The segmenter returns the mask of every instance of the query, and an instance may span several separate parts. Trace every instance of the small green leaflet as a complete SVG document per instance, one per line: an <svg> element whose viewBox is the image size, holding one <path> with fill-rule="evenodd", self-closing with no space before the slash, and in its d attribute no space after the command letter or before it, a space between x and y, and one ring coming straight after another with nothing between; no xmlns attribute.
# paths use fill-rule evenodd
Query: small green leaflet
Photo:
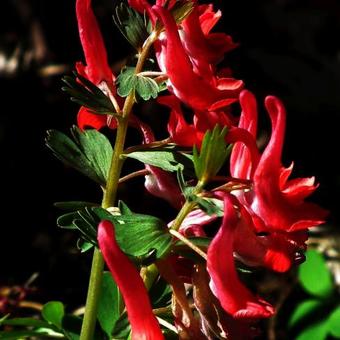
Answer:
<svg viewBox="0 0 340 340"><path fill-rule="evenodd" d="M122 69L122 70L116 81L118 86L117 91L118 95L122 97L127 97L132 91L136 91L136 92L142 99L146 101L152 98L156 98L161 90L159 86L156 81L149 77L144 76L140 74L135 74L135 67L126 67Z"/></svg>
<svg viewBox="0 0 340 340"><path fill-rule="evenodd" d="M332 279L331 274L322 255L318 251L314 250L308 250L306 253L306 262L299 266L299 280L304 289L310 294L317 297L322 298L326 298L330 296L334 291L334 287Z"/></svg>
<svg viewBox="0 0 340 340"><path fill-rule="evenodd" d="M44 305L41 313L44 319L48 322L55 326L59 329L62 329L62 321L65 314L64 307L64 306L61 302L57 301L50 301Z"/></svg>
<svg viewBox="0 0 340 340"><path fill-rule="evenodd" d="M180 169L184 170L188 175L193 173L193 167L192 156L188 154L178 151L174 149L167 148L159 149L154 148L152 149L148 149L141 151L136 151L129 153L124 154L123 157L133 158L143 163L158 167L166 171L172 172L176 172Z"/></svg>
<svg viewBox="0 0 340 340"><path fill-rule="evenodd" d="M113 152L111 144L107 138L97 130L88 130L82 131L78 128L74 126L71 130L72 138L71 138L56 130L51 130L47 131L46 143L47 147L51 149L55 156L65 164L74 168L102 186L105 186L109 170Z"/></svg>
<svg viewBox="0 0 340 340"><path fill-rule="evenodd" d="M213 130L214 131L208 131L205 133L200 152L198 150L196 146L194 146L193 151L193 159L195 170L196 175L199 181L206 183L212 177L216 175L221 168L225 162L231 151L228 147L225 141L225 137L227 133L227 129L225 126L222 130L217 124Z"/></svg>
<svg viewBox="0 0 340 340"><path fill-rule="evenodd" d="M135 49L139 50L143 45L149 34L147 29L148 23L145 16L144 18L136 11L123 2L121 2L115 7L115 11L113 17L114 22L120 31L123 35Z"/></svg>
<svg viewBox="0 0 340 340"><path fill-rule="evenodd" d="M111 101L107 95L100 89L94 84L90 81L76 72L74 72L74 77L68 76L63 77L62 80L66 85L61 89L71 96L71 100L82 106L87 108L95 114L114 115L117 113Z"/></svg>

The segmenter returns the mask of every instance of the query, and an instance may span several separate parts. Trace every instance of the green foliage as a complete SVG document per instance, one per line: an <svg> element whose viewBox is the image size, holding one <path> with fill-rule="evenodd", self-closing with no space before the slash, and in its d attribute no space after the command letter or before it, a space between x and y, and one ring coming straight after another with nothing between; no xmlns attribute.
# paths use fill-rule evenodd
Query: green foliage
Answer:
<svg viewBox="0 0 340 340"><path fill-rule="evenodd" d="M179 24L180 23L186 18L190 15L193 10L194 6L194 2L193 1L183 0L179 0L178 2L177 0L171 9L171 13L173 16L177 24L178 23Z"/></svg>
<svg viewBox="0 0 340 340"><path fill-rule="evenodd" d="M300 283L307 293L311 294L312 298L306 300L297 305L290 318L289 323L289 327L294 328L298 333L297 340L305 340L314 339L321 340L326 339L329 335L340 339L340 313L339 298L336 293L331 273L328 268L325 260L322 255L314 249L307 251L306 255L307 261L300 266L298 275Z"/></svg>
<svg viewBox="0 0 340 340"><path fill-rule="evenodd" d="M97 226L101 220L97 216L93 211L91 207L85 207L85 208L72 212L65 214L61 216L57 219L57 225L62 228L67 229L78 229L81 234L83 239L92 245L97 246Z"/></svg>
<svg viewBox="0 0 340 340"><path fill-rule="evenodd" d="M61 302L57 301L51 301L44 305L41 313L43 318L48 322L55 326L59 329L62 329L62 321L65 314L64 307L64 306Z"/></svg>
<svg viewBox="0 0 340 340"><path fill-rule="evenodd" d="M308 299L297 305L297 306L290 317L289 324L290 327L293 327L302 322L307 318L317 311L321 306L322 309L322 301L315 299Z"/></svg>
<svg viewBox="0 0 340 340"><path fill-rule="evenodd" d="M217 124L211 133L210 129L205 133L200 152L198 150L196 146L194 146L193 151L193 159L195 171L197 177L200 182L205 183L212 177L216 175L223 165L230 153L230 148L228 148L225 141L225 137L227 133L227 129L225 126L222 130Z"/></svg>
<svg viewBox="0 0 340 340"><path fill-rule="evenodd" d="M93 210L101 220L109 220L114 224L117 242L122 250L127 254L133 257L138 263L142 259L149 256L150 252L154 258L154 260L163 258L169 251L171 247L172 238L168 231L166 224L163 221L156 217L142 214L113 215L101 208L93 208Z"/></svg>
<svg viewBox="0 0 340 340"><path fill-rule="evenodd" d="M0 331L0 339L5 340L12 340L25 339L33 337L39 339L47 339L49 338L58 339L79 340L79 336L81 327L82 319L73 315L65 314L64 305L60 302L56 301L52 301L45 304L42 310L41 315L44 320L31 318L17 318L11 319L5 318L1 319L0 326L2 325L16 328L13 330ZM104 335L101 329L96 328L94 340L108 340L109 338Z"/></svg>
<svg viewBox="0 0 340 340"><path fill-rule="evenodd" d="M310 294L317 297L323 298L327 298L332 294L334 289L331 274L322 255L315 250L309 250L306 254L307 261L299 267L299 279L304 289Z"/></svg>
<svg viewBox="0 0 340 340"><path fill-rule="evenodd" d="M71 212L64 214L57 219L57 225L62 228L79 230L84 241L81 245L85 251L91 248L91 246L97 246L97 229L98 225L101 220L108 220L114 223L117 242L123 251L138 265L144 266L152 263L157 259L164 257L169 251L171 247L172 238L168 231L166 224L161 220L153 216L138 214L133 213L122 201L119 205L121 209L121 215L113 215L106 210L100 207L87 207Z"/></svg>
<svg viewBox="0 0 340 340"><path fill-rule="evenodd" d="M129 153L124 154L124 157L132 158L137 160L143 163L158 167L166 171L173 172L178 171L180 168L188 174L193 174L193 165L191 155L181 152L175 149L169 148L154 148L152 149L148 149L141 151L136 151Z"/></svg>
<svg viewBox="0 0 340 340"><path fill-rule="evenodd" d="M175 20L177 24L180 24L184 19L188 17L193 10L194 6L194 2L193 1L183 0L179 0L174 3L174 4L170 10L171 13ZM160 21L157 21L155 29L156 30L158 31L162 29L162 25ZM164 5L164 7L167 7L169 1L165 1L167 2Z"/></svg>
<svg viewBox="0 0 340 340"><path fill-rule="evenodd" d="M207 214L211 216L211 215L215 215L218 217L222 217L224 213L223 206L223 202L219 200L211 198L201 197L197 197L199 196L191 195L191 200L195 201L200 208Z"/></svg>
<svg viewBox="0 0 340 340"><path fill-rule="evenodd" d="M93 114L115 115L116 113L115 109L109 97L100 89L94 84L90 81L76 72L74 72L74 77L70 76L66 76L61 79L67 85L61 89L71 96L71 100L84 107L88 108Z"/></svg>
<svg viewBox="0 0 340 340"><path fill-rule="evenodd" d="M145 76L141 74L135 74L135 67L126 67L122 69L122 70L116 81L118 86L117 91L118 95L122 97L127 97L133 90L145 101L151 98L156 98L161 89L155 80L149 77Z"/></svg>
<svg viewBox="0 0 340 340"><path fill-rule="evenodd" d="M123 35L135 49L139 50L143 45L148 36L148 32L147 28L148 24L145 17L144 18L136 11L125 3L121 2L115 7L115 11L113 17L114 22L120 31Z"/></svg>
<svg viewBox="0 0 340 340"><path fill-rule="evenodd" d="M97 316L99 323L101 327L110 338L116 323L120 317L121 313L123 309L123 304L122 297L117 286L112 277L110 272L104 272L102 284L101 293L98 304L98 311Z"/></svg>
<svg viewBox="0 0 340 340"><path fill-rule="evenodd" d="M336 338L340 339L340 305L338 305L332 312L329 317L327 323L328 330L331 335Z"/></svg>
<svg viewBox="0 0 340 340"><path fill-rule="evenodd" d="M95 130L88 130L82 131L78 128L74 126L71 130L72 135L72 139L57 130L50 130L47 132L46 145L51 149L55 156L65 164L77 170L102 186L105 186L110 166L113 151L110 143L104 135Z"/></svg>

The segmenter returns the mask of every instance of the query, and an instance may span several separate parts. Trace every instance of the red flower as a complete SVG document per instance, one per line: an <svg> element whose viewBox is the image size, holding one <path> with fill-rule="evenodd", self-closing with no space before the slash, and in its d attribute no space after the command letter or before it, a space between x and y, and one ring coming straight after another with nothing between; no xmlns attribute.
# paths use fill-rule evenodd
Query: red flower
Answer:
<svg viewBox="0 0 340 340"><path fill-rule="evenodd" d="M281 156L284 139L286 114L282 104L276 97L267 97L265 102L272 124L272 134L269 142L258 162L251 161L251 153L247 147L237 142L233 149L231 157L231 176L253 181L253 189L248 192L236 192L236 195L253 219L247 230L250 240L252 232L259 235L258 239L266 248L266 252L262 260L264 264L273 269L282 272L288 270L293 262L301 260L301 251L305 249L308 228L324 223L327 212L315 204L303 201L318 187L314 183L314 178L301 178L290 180L288 178L292 171L292 166L284 169L281 164ZM254 97L249 91L242 91L240 98L242 110L239 127L245 129L255 138L257 121L256 102ZM246 244L247 237L241 243Z"/></svg>
<svg viewBox="0 0 340 340"><path fill-rule="evenodd" d="M217 234L212 241L208 249L207 269L211 277L211 289L214 294L219 300L224 310L236 318L254 319L273 316L274 311L271 305L259 298L254 296L239 280L236 272L233 255L234 247L234 239L238 229L240 220L238 214L233 205L233 200L229 194L224 197L224 215L222 224Z"/></svg>
<svg viewBox="0 0 340 340"><path fill-rule="evenodd" d="M212 5L196 5L191 13L182 23L183 30L182 31L182 42L192 61L196 61L192 64L199 64L201 59L202 60L209 64L214 65L222 60L225 54L238 46L232 40L232 38L224 33L211 33L212 28L215 26L221 17L221 11L215 12L214 13Z"/></svg>
<svg viewBox="0 0 340 340"><path fill-rule="evenodd" d="M204 70L200 67L198 72L197 66L193 63L183 45L179 34L177 24L169 11L159 6L152 7L163 23L165 28L165 33L159 40L156 45L158 52L158 59L160 67L168 76L170 81L169 88L179 99L194 109L199 111L214 110L227 106L233 102L237 101L239 92L243 85L243 82L232 78L218 78L213 70L207 64ZM201 39L198 36L197 40Z"/></svg>
<svg viewBox="0 0 340 340"><path fill-rule="evenodd" d="M123 296L128 316L130 322L133 340L155 340L164 339L157 320L153 313L147 291L141 278L137 270L127 257L121 250L118 245L115 238L114 227L112 223L108 221L103 221L99 224L98 231L98 242L104 258L120 291Z"/></svg>
<svg viewBox="0 0 340 340"><path fill-rule="evenodd" d="M101 34L100 29L91 7L91 0L77 0L76 5L76 13L80 38L83 49L86 62L86 67L79 61L76 66L78 73L87 78L96 85L100 87L105 82L108 88L114 96L116 91L114 82L115 78L108 63L106 48ZM97 115L92 113L83 106L78 113L78 125L82 130L87 126L99 129L107 124L108 120L107 115ZM115 127L115 119L112 119L109 123L110 127Z"/></svg>

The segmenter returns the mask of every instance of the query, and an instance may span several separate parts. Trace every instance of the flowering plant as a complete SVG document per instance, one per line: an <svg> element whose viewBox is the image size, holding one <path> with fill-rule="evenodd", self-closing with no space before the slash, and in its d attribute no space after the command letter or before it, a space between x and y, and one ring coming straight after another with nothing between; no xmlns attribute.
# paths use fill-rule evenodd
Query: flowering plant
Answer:
<svg viewBox="0 0 340 340"><path fill-rule="evenodd" d="M76 10L80 37L86 61L76 63L74 76L64 77L65 90L80 107L77 118L77 126L71 129L72 137L54 130L48 131L46 144L61 161L82 173L98 184L103 191L102 203L76 202L58 202L57 206L68 211L57 220L60 227L77 230L80 236L78 245L82 252L94 251L84 318L71 318L65 314L62 303L52 302L44 306L42 314L45 321L29 319L33 328L30 335L58 336L70 339L160 339L169 338L192 339L249 339L257 336L257 322L276 313L273 306L248 287L252 270L260 267L282 273L303 261L308 229L324 223L327 213L324 209L306 200L317 188L314 177L290 179L294 164L286 168L281 163L286 121L286 111L281 101L272 95L265 98L265 107L271 123L271 135L263 151L257 145L258 112L256 99L243 82L234 78L230 69L218 67L225 54L238 46L229 35L211 31L222 16L220 11L215 11L213 6L185 0L157 0L154 5L146 0L131 0L116 5L114 20L119 29L137 52L116 75L112 73L100 29L89 0L76 0ZM139 176L145 177L145 188L150 194L166 201L176 211L171 219L165 221L156 216L130 211L128 202L119 201L119 185ZM150 100L157 100L159 114L170 115L165 127L167 139L157 140L155 131L138 115L138 107ZM122 175L127 158L143 163L142 169ZM127 146L126 137L131 129L138 130L140 144ZM104 271L105 263L110 272Z"/></svg>

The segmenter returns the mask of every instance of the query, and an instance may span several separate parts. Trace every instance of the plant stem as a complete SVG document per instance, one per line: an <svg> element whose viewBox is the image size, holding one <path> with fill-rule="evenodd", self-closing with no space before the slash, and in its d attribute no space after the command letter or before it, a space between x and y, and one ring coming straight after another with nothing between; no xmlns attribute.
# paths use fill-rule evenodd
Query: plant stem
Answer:
<svg viewBox="0 0 340 340"><path fill-rule="evenodd" d="M119 180L124 160L121 156L123 152L124 148L128 124L129 115L135 102L135 94L133 90L126 99L123 107L121 116L119 118L116 137L112 159L106 186L102 203L102 207L106 209L115 205L116 198ZM98 304L101 291L102 280L104 265L104 259L99 249L95 248L93 256L90 278L87 296L85 312L80 336L80 340L93 340L93 338L97 317ZM157 37L157 33L152 33L145 43L139 57L135 71L136 74L142 71L146 58L153 43Z"/></svg>
<svg viewBox="0 0 340 340"><path fill-rule="evenodd" d="M195 207L196 203L191 201L186 201L184 205L182 207L173 223L172 222L171 229L178 231L178 230L180 227L185 218L192 210Z"/></svg>

